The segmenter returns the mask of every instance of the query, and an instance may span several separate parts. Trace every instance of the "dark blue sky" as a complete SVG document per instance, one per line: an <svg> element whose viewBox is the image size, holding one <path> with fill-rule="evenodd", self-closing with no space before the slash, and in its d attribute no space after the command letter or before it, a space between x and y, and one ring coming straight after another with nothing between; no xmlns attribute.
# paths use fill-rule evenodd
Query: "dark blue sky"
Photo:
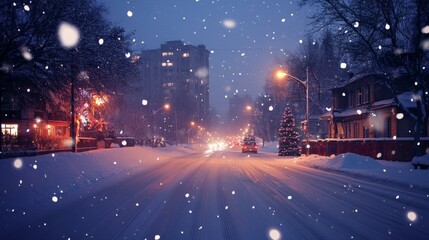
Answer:
<svg viewBox="0 0 429 240"><path fill-rule="evenodd" d="M182 0L178 1L168 0L143 0L127 1L99 0L108 7L110 17L115 24L124 27L128 32L135 31L135 50L159 48L163 42L173 40L182 40L187 44L197 45L203 44L212 52L210 56L210 103L219 112L226 112L228 100L225 96L231 96L237 92L241 95L246 93L254 97L262 90L267 74L276 61L284 55L296 50L300 44L300 40L304 40L305 28L307 22L305 16L308 15L308 10L299 9L295 1L265 0ZM132 12L132 17L128 16L128 11Z"/></svg>

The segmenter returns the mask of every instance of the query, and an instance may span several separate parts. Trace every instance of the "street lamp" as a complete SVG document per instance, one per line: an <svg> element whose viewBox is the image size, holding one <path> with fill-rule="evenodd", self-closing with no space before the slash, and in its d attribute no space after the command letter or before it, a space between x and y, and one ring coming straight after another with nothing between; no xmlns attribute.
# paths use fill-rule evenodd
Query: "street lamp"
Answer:
<svg viewBox="0 0 429 240"><path fill-rule="evenodd" d="M152 118L153 132L153 136L151 137L155 137L155 132L156 126L155 128L155 123L154 119L156 114L160 112L162 110L169 110L170 108L170 104L167 103L163 105L163 106L156 110L152 110Z"/></svg>
<svg viewBox="0 0 429 240"><path fill-rule="evenodd" d="M306 69L306 80L304 81L284 71L280 70L279 69L276 73L277 78L282 79L286 77L287 76L291 77L293 79L304 86L306 89L306 116L305 120L304 125L305 128L303 129L305 133L306 139L306 156L310 155L309 154L309 132L308 128L309 124L309 89L308 84L309 80L308 75L308 66Z"/></svg>
<svg viewBox="0 0 429 240"><path fill-rule="evenodd" d="M190 123L190 127L187 131L187 135L188 141L187 139L188 144L193 142L191 136L190 138L190 133L193 128L194 128L196 124L195 121L191 121Z"/></svg>

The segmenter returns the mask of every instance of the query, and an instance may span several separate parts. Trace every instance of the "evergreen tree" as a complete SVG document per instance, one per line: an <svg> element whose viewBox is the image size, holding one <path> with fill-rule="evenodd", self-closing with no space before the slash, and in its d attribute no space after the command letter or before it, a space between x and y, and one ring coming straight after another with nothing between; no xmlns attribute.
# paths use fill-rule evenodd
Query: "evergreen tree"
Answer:
<svg viewBox="0 0 429 240"><path fill-rule="evenodd" d="M283 114L282 118L280 122L280 127L278 133L278 139L279 143L278 154L280 156L299 156L300 154L299 137L298 133L295 128L295 120L289 107L286 107Z"/></svg>

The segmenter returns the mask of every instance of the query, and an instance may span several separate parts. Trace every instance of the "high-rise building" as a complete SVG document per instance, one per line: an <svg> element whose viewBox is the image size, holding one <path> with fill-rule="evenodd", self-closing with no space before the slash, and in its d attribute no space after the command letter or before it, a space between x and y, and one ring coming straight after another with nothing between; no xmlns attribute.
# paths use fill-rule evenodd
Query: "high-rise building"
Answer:
<svg viewBox="0 0 429 240"><path fill-rule="evenodd" d="M173 140L176 139L180 142L186 141L190 126L190 122L194 121L201 125L205 125L209 114L209 52L204 45L192 46L194 45L186 45L181 41L168 41L161 45L160 49L143 50L140 59L142 66L142 73L144 97L148 100L148 107L152 109L152 113L163 106L167 102L172 106L168 111L163 111L157 116L152 116L157 120L159 126L156 127L158 134L165 136ZM159 120L163 120L161 124Z"/></svg>

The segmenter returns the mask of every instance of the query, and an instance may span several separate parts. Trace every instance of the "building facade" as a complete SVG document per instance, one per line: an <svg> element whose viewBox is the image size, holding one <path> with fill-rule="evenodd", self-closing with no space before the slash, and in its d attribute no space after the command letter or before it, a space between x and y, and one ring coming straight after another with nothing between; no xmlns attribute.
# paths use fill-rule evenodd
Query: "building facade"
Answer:
<svg viewBox="0 0 429 240"><path fill-rule="evenodd" d="M159 49L143 50L139 60L141 63L143 87L143 97L148 100L148 107L154 112L162 107L164 103L169 103L172 107L167 111L163 111L158 114L152 116L153 120L158 123L154 135L162 135L172 140L183 142L187 139L186 135L189 129L189 125L191 121L196 121L202 125L206 125L209 114L209 56L210 52L202 45L195 46L191 45L186 45L181 41L166 41Z"/></svg>
<svg viewBox="0 0 429 240"><path fill-rule="evenodd" d="M397 138L412 137L412 131L414 127L414 121L409 113L414 113L416 110L416 105L413 99L413 95L411 90L411 86L406 86L404 78L387 79L385 75L371 74L355 76L350 79L337 88L332 89L333 99L333 106L332 111L322 116L322 119L329 121L329 125L328 138L344 139L359 138Z"/></svg>
<svg viewBox="0 0 429 240"><path fill-rule="evenodd" d="M21 101L22 96L2 87L0 101L0 108L1 138L0 140L1 152L4 152L29 149L55 149L64 148L64 144L63 140L68 139L70 135L70 129L69 122L62 116L57 115L54 111L49 110L44 102L40 101L28 106Z"/></svg>

